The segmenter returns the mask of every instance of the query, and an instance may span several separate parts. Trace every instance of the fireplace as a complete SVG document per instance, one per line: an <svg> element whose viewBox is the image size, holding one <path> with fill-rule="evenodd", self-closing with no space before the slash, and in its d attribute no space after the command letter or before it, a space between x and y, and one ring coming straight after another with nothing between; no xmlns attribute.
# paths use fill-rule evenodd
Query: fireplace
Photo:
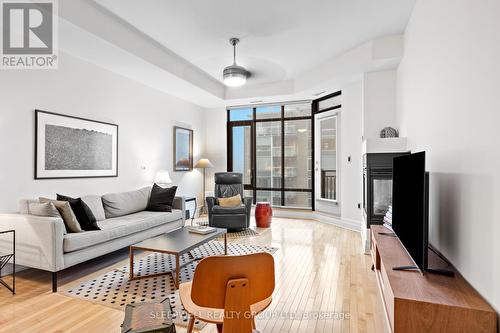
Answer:
<svg viewBox="0 0 500 333"><path fill-rule="evenodd" d="M371 224L382 224L384 216L392 202L392 158L399 156L404 155L409 153L366 153L363 158L363 190L364 194L363 203L363 208L364 216L368 229Z"/></svg>

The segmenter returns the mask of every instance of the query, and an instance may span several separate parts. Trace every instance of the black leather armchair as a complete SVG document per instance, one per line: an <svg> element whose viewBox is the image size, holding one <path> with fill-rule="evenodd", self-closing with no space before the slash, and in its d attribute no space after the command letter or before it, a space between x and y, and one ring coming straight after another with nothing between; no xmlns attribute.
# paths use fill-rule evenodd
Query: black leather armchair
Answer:
<svg viewBox="0 0 500 333"><path fill-rule="evenodd" d="M249 197L245 198L244 196L243 177L241 173L229 172L220 172L215 174L215 189L214 193L215 197L206 197L209 220L209 226L213 227L224 228L231 230L240 230L248 228L250 223L250 217L252 198ZM237 195L237 194L241 195L243 203L241 206L235 207L219 207L217 198L224 198Z"/></svg>

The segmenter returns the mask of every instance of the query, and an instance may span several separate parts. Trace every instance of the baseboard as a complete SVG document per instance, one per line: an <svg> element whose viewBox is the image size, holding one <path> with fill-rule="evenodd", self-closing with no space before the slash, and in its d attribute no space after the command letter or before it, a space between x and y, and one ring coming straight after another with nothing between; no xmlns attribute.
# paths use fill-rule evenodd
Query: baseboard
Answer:
<svg viewBox="0 0 500 333"><path fill-rule="evenodd" d="M350 230L357 232L360 232L361 230L360 226L361 222L359 221L337 217L329 216L324 214L318 213L312 213L316 216L312 219L317 220L317 221L334 225Z"/></svg>
<svg viewBox="0 0 500 333"><path fill-rule="evenodd" d="M302 210L273 209L273 216L276 217L289 218L308 219L315 220L320 222L338 226L352 231L361 232L361 221L358 221L339 217L318 212L312 211Z"/></svg>

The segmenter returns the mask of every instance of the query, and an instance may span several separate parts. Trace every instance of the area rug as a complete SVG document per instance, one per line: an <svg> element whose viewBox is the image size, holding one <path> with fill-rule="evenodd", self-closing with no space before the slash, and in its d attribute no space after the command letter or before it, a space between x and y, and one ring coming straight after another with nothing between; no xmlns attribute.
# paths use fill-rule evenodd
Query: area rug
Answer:
<svg viewBox="0 0 500 333"><path fill-rule="evenodd" d="M262 233L252 228L247 228L247 229L239 231L234 232L228 231L226 235L227 239L237 239L255 237L260 235ZM202 226L208 226L208 222L206 221L201 221L196 223L199 225ZM217 238L222 241L223 237L223 235ZM267 228L266 231L268 230Z"/></svg>
<svg viewBox="0 0 500 333"><path fill-rule="evenodd" d="M167 298L169 299L173 310L173 320L176 325L187 326L188 316L181 304L178 293L174 286L174 281L171 274L155 277L129 281L129 266L125 265L117 269L112 270L93 279L71 287L63 293L68 296L89 301L114 308L124 310L126 304L130 304L154 301L162 301ZM136 260L134 264L134 273L138 276L171 271L175 266L175 257L167 254L151 253ZM228 255L239 255L263 252L274 254L278 248L232 243L228 243ZM211 241L195 249L191 253L196 258L203 258L209 256L224 254L224 243L217 241ZM192 279L197 264L197 260L182 267L180 274L181 283ZM181 265L192 260L186 253L181 259ZM195 321L195 329L201 329L207 324Z"/></svg>

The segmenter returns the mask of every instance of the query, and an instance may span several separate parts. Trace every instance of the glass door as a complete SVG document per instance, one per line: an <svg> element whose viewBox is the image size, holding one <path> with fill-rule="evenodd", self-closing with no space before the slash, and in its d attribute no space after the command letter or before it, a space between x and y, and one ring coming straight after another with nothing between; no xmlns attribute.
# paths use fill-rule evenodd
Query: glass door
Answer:
<svg viewBox="0 0 500 333"><path fill-rule="evenodd" d="M338 204L339 198L339 188L338 149L338 116L337 111L329 111L321 113L315 115L315 186L316 210L337 215L341 213Z"/></svg>

